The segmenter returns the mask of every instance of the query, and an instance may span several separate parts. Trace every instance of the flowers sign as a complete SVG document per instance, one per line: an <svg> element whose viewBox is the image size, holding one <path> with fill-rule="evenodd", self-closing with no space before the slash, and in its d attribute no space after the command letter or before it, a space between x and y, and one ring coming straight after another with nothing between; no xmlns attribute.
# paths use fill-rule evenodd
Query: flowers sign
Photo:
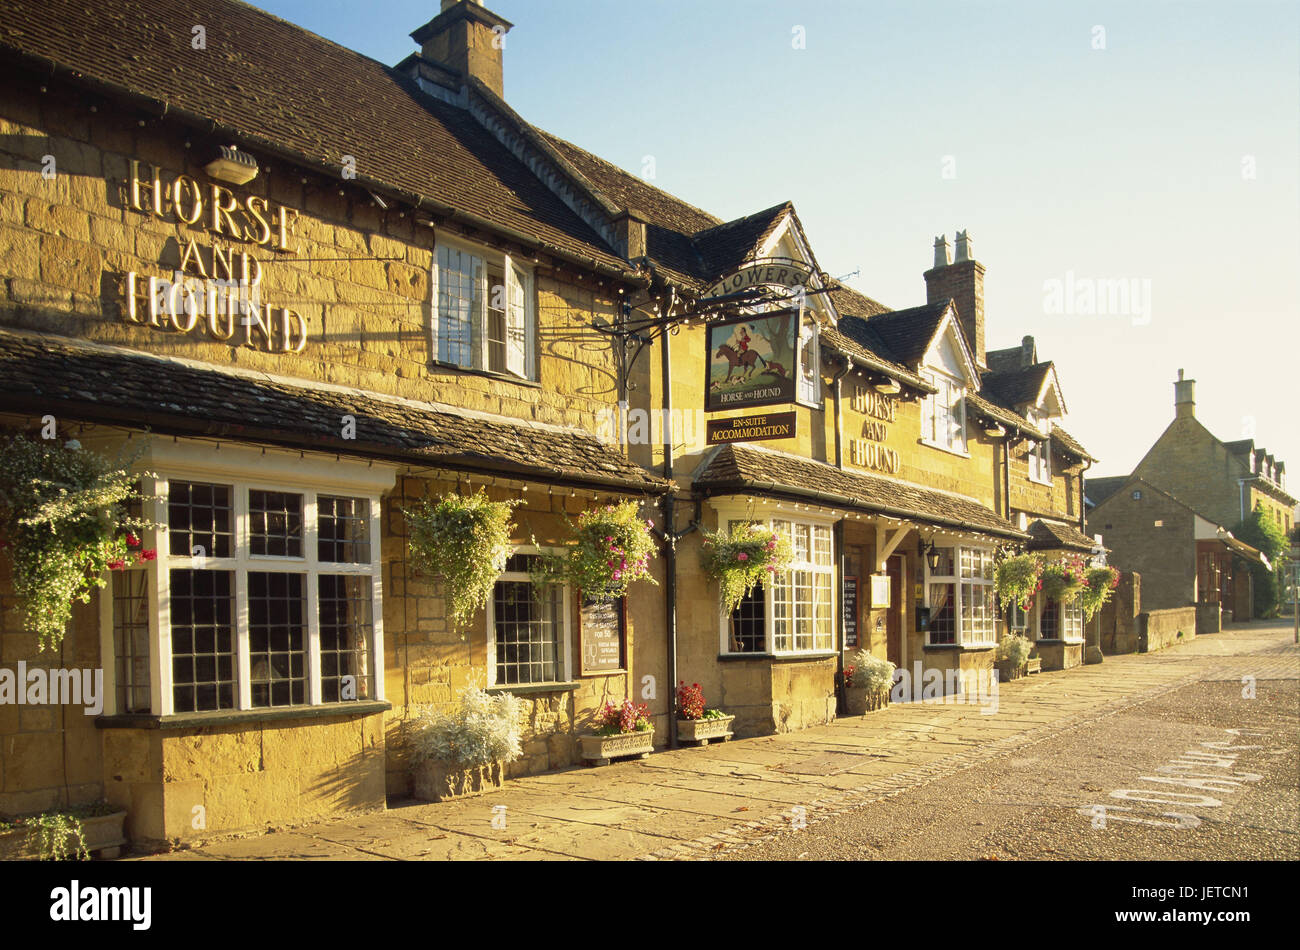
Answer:
<svg viewBox="0 0 1300 950"><path fill-rule="evenodd" d="M442 576L444 598L453 627L463 630L475 613L485 606L511 552L512 510L521 501L515 500L493 502L481 487L475 495L448 494L434 501L426 500L403 512L410 527L409 541L412 563L425 573Z"/></svg>
<svg viewBox="0 0 1300 950"><path fill-rule="evenodd" d="M703 567L710 578L719 582L724 611L731 614L756 585L763 584L776 572L789 569L792 558L789 540L765 525L757 523L734 524L728 532L706 533L702 554Z"/></svg>

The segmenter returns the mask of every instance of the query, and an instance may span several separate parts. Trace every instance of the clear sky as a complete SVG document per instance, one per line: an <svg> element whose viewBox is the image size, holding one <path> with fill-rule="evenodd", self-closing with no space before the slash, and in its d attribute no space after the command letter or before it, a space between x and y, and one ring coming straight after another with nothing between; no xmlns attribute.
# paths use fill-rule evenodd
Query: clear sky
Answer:
<svg viewBox="0 0 1300 950"><path fill-rule="evenodd" d="M1251 436L1290 466L1288 488L1300 490L1300 426L1297 422L1300 327L1300 2L998 2L786 0L489 0L488 7L515 24L505 48L505 97L524 118L639 175L653 156L654 184L726 220L792 199L823 268L891 307L921 304L935 236L968 228L977 259L986 266L987 339L991 349L1016 345L1025 333L1036 337L1040 358L1055 360L1070 413L1064 425L1102 460L1089 474L1126 474L1173 417L1173 382L1180 367L1197 382L1197 416L1224 441ZM438 0L357 3L352 0L256 0L258 6L390 65L416 48L408 34L438 12ZM1127 313L1088 312L1088 293L1104 281L1127 281Z"/></svg>

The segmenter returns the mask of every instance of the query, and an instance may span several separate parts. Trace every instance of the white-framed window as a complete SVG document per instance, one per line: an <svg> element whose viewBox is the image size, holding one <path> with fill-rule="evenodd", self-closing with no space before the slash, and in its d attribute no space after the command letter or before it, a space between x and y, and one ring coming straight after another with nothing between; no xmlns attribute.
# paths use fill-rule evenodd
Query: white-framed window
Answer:
<svg viewBox="0 0 1300 950"><path fill-rule="evenodd" d="M801 326L798 339L798 357L799 367L797 400L804 404L815 407L821 405L819 328L815 313L806 312Z"/></svg>
<svg viewBox="0 0 1300 950"><path fill-rule="evenodd" d="M379 554L380 496L370 471L355 482L254 481L255 459L265 463L264 477L289 474L291 463L265 458L245 447L182 446L144 462L158 474L142 481L150 518L165 528L146 532L141 547L155 550L156 558L113 573L106 596L101 597L101 639L109 664L111 712L161 715L315 706L383 698L382 575ZM193 468L167 464L167 456L217 453L248 464L238 473L223 467Z"/></svg>
<svg viewBox="0 0 1300 950"><path fill-rule="evenodd" d="M487 609L487 625L488 685L493 686L536 685L569 681L570 676L570 587L557 584L540 593L536 591L528 573L532 561L540 553L537 548L519 547L509 558L504 572L495 584Z"/></svg>
<svg viewBox="0 0 1300 950"><path fill-rule="evenodd" d="M1073 643L1083 642L1084 638L1083 628L1084 624L1082 608L1077 599L1065 604L1050 599L1044 598L1040 607L1038 639L1054 640L1058 639Z"/></svg>
<svg viewBox="0 0 1300 950"><path fill-rule="evenodd" d="M993 580L993 549L969 546L938 547L938 565L932 569L926 560L926 603L930 610L930 622L926 640L930 645L992 646L996 644L996 610Z"/></svg>
<svg viewBox="0 0 1300 950"><path fill-rule="evenodd" d="M721 642L722 652L728 654L752 653L782 655L831 652L834 648L835 596L835 573L831 524L777 516L763 520L790 542L793 555L790 569L773 575L766 587L757 586L730 616L721 616L722 631ZM756 519L734 519L731 524L741 523Z"/></svg>
<svg viewBox="0 0 1300 950"><path fill-rule="evenodd" d="M532 270L513 257L438 240L432 272L433 315L431 332L433 360L450 365L536 380L536 309Z"/></svg>
<svg viewBox="0 0 1300 950"><path fill-rule="evenodd" d="M1050 436L1041 442L1030 442L1027 450L1028 470L1028 476L1032 481L1050 485L1052 480L1051 467ZM1050 422L1046 416L1041 414L1030 413L1030 421L1045 432L1050 432Z"/></svg>
<svg viewBox="0 0 1300 950"><path fill-rule="evenodd" d="M934 371L926 371L924 375L926 380L937 388L937 393L925 396L922 406L922 440L925 444L964 455L967 451L966 436L964 386L960 380Z"/></svg>

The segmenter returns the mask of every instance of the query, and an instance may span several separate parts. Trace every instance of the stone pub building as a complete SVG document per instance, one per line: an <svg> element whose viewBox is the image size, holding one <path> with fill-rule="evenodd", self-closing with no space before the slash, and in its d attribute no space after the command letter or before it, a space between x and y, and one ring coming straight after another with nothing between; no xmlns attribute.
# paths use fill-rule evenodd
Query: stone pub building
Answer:
<svg viewBox="0 0 1300 950"><path fill-rule="evenodd" d="M817 265L810 239L789 202L725 222L530 124L506 104L501 37L512 25L473 1L451 2L412 34L418 51L389 67L232 0L107 0L92 13L70 0L10 0L0 11L0 363L0 428L38 438L52 418L59 438L109 453L139 443L157 559L122 572L75 614L59 652L42 654L14 602L7 560L0 556L0 663L105 670L103 712L0 705L0 813L15 815L103 799L127 809L130 839L142 846L374 808L411 791L405 730L421 712L451 704L468 684L517 692L529 707L521 775L577 764L576 742L603 701L647 701L662 744L673 736L672 683L697 680L745 736L807 727L836 715L836 671L861 648L912 670L987 670L1006 623L1034 638L1046 669L1078 664L1083 637L1079 615L1050 602L1005 620L992 592L992 563L1000 547L1091 553L1096 544L1081 531L1083 473L1094 460L1060 425L1067 406L1053 363L1039 359L1032 337L1006 349L987 349L982 267L967 234L937 240L923 300L896 310L832 282ZM588 658L591 622L576 590L529 600L528 557L562 542L565 516L627 498L639 503L661 542L655 580L629 591L612 663ZM410 568L402 508L424 498L482 488L494 499L518 499L516 553L464 638L448 624L438 581ZM727 616L698 562L704 533L744 519L768 522L791 538L796 563ZM787 347L756 392L727 402L721 347L767 336ZM645 317L655 330L621 332Z"/></svg>

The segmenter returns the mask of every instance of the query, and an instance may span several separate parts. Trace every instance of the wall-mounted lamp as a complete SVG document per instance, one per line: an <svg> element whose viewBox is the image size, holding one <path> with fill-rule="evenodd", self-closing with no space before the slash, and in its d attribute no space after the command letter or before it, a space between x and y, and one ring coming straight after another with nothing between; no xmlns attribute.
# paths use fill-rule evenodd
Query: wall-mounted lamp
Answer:
<svg viewBox="0 0 1300 950"><path fill-rule="evenodd" d="M243 152L233 145L221 147L219 156L205 166L205 171L211 178L235 185L243 185L253 180L258 174L258 165L256 159L248 153Z"/></svg>
<svg viewBox="0 0 1300 950"><path fill-rule="evenodd" d="M875 384L874 388L879 393L887 395L894 395L900 392L901 387L896 381L889 379L884 382Z"/></svg>
<svg viewBox="0 0 1300 950"><path fill-rule="evenodd" d="M921 553L925 558L928 565L931 571L937 570L941 557L939 549L930 541L923 544L921 548Z"/></svg>

